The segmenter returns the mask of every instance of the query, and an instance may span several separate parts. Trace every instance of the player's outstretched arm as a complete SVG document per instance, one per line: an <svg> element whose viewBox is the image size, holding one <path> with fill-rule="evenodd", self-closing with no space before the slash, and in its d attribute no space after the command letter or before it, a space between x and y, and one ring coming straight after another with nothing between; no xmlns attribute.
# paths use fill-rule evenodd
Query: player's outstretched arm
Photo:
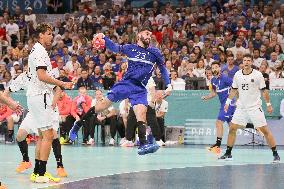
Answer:
<svg viewBox="0 0 284 189"><path fill-rule="evenodd" d="M212 90L213 91L206 96L202 96L201 99L204 100L208 100L214 98L216 95L216 91Z"/></svg>
<svg viewBox="0 0 284 189"><path fill-rule="evenodd" d="M20 114L23 110L23 108L17 103L10 98L11 97L4 96L4 94L0 93L0 103L2 103L8 106L14 111L18 114Z"/></svg>
<svg viewBox="0 0 284 189"><path fill-rule="evenodd" d="M98 49L101 46L99 45L104 45L106 48L115 53L117 53L121 52L125 54L127 54L124 51L123 45L119 45L115 43L104 35L103 33L98 33L100 34L95 35L92 42L93 46L93 47Z"/></svg>
<svg viewBox="0 0 284 189"><path fill-rule="evenodd" d="M270 100L269 91L267 89L263 89L262 91L262 95L264 100L266 103L267 108L267 112L270 114L272 114L273 110L272 106L270 102Z"/></svg>

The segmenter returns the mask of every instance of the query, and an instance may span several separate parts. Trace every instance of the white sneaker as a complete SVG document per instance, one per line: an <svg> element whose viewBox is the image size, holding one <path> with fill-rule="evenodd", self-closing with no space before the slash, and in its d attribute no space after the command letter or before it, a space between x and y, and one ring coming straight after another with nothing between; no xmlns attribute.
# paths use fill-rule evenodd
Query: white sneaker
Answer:
<svg viewBox="0 0 284 189"><path fill-rule="evenodd" d="M165 145L167 146L171 146L179 144L178 143L178 141L166 141Z"/></svg>
<svg viewBox="0 0 284 189"><path fill-rule="evenodd" d="M131 141L125 140L126 141L119 146L124 147L133 147L134 145L135 144Z"/></svg>
<svg viewBox="0 0 284 189"><path fill-rule="evenodd" d="M115 142L115 141L112 137L109 142L110 147L111 146L114 146Z"/></svg>
<svg viewBox="0 0 284 189"><path fill-rule="evenodd" d="M91 137L87 143L87 145L94 145L94 139L92 138Z"/></svg>
<svg viewBox="0 0 284 189"><path fill-rule="evenodd" d="M35 183L45 183L49 182L49 178L45 176L38 176L37 178L36 176Z"/></svg>
<svg viewBox="0 0 284 189"><path fill-rule="evenodd" d="M165 143L161 140L155 142L158 144L161 148L161 146L165 146Z"/></svg>
<svg viewBox="0 0 284 189"><path fill-rule="evenodd" d="M119 143L119 145L122 145L126 140L125 136L124 138L121 139Z"/></svg>

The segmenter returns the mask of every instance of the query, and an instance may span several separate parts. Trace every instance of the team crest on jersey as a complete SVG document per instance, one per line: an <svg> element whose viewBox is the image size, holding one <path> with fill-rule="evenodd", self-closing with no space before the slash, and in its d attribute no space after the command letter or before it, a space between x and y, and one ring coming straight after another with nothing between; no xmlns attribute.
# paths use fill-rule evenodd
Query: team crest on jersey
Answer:
<svg viewBox="0 0 284 189"><path fill-rule="evenodd" d="M251 79L252 84L254 81L254 79Z"/></svg>

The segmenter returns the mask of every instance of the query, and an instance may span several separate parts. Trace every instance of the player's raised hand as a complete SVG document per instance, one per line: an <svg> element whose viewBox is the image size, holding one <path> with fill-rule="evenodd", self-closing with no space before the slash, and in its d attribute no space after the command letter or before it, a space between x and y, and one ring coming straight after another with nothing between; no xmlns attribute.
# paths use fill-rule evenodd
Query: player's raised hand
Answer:
<svg viewBox="0 0 284 189"><path fill-rule="evenodd" d="M267 112L270 114L272 114L273 110L273 108L271 104L267 106Z"/></svg>
<svg viewBox="0 0 284 189"><path fill-rule="evenodd" d="M100 34L96 34L94 37L92 41L92 46L96 49L103 49L105 46L105 40L103 39L105 35L102 33L98 33Z"/></svg>
<svg viewBox="0 0 284 189"><path fill-rule="evenodd" d="M227 113L229 106L229 104L225 104L224 108L224 112Z"/></svg>

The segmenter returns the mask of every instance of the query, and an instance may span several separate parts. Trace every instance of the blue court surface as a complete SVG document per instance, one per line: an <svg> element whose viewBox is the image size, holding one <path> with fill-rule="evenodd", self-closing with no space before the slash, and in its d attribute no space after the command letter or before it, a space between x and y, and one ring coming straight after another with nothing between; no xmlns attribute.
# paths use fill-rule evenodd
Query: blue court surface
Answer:
<svg viewBox="0 0 284 189"><path fill-rule="evenodd" d="M222 161L218 160L216 155L206 150L204 146L191 145L160 148L156 153L148 155L142 156L137 155L137 148L128 148L101 146L89 146L87 147L78 145L62 147L63 155L63 163L68 174L68 178L63 178L60 183L37 184L29 182L29 176L32 172L32 168L21 174L17 174L14 170L21 160L21 156L17 145L7 145L1 144L0 147L1 154L0 159L0 180L10 189L24 189L37 188L60 189L147 189L171 189L175 188L182 189L244 189L284 189L284 166L282 163L278 164L272 164L272 151L267 147L235 147L233 150L233 161ZM56 163L52 152L51 153L47 168L54 176L56 172ZM29 147L30 158L34 161L34 145ZM283 148L280 148L279 153L281 157L284 157ZM223 154L225 146L223 146Z"/></svg>

